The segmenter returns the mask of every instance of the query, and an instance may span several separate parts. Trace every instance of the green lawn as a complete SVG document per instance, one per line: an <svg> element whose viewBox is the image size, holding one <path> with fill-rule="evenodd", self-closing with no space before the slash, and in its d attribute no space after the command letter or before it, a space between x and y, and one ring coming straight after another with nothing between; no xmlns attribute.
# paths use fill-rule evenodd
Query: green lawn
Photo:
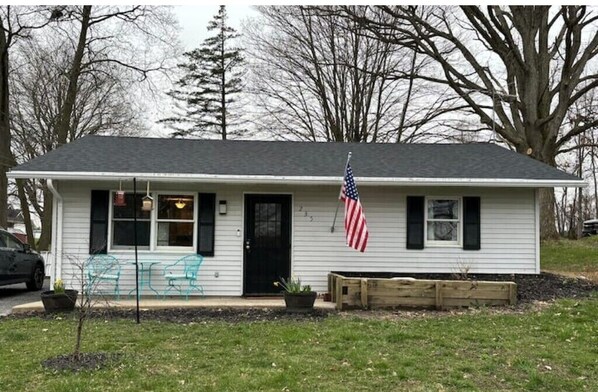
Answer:
<svg viewBox="0 0 598 392"><path fill-rule="evenodd" d="M588 275L588 277L598 279L598 235L577 240L563 240L543 242L541 246L541 266L542 270L582 274Z"/></svg>
<svg viewBox="0 0 598 392"><path fill-rule="evenodd" d="M98 390L139 391L143 390L166 391L310 391L471 390L598 390L598 294L591 299L577 301L563 300L542 311L523 314L493 314L486 312L407 320L376 320L332 316L323 321L278 321L230 324L222 322L195 323L190 325L145 321L139 327L131 320L89 322L83 350L123 353L122 361L107 369L76 374L49 372L40 366L41 360L68 352L72 346L74 323L71 319L45 320L39 318L17 319L0 319L0 389L7 391L79 391Z"/></svg>
<svg viewBox="0 0 598 392"><path fill-rule="evenodd" d="M0 317L0 391L146 391L318 391L354 391L535 390L554 390L565 391L598 390L598 292L591 299L559 301L540 312L530 311L524 314L498 314L485 311L453 315L441 312L439 317L398 320L347 318L335 315L323 321L277 321L233 324L221 322L182 324L146 321L138 326L131 320L107 321L95 320L88 323L82 351L121 353L122 360L105 369L78 373L54 372L43 369L40 364L45 359L68 352L72 349L75 325L71 318L48 320L37 318L17 319ZM542 269L547 270L589 275L598 273L598 237L580 240L542 243Z"/></svg>

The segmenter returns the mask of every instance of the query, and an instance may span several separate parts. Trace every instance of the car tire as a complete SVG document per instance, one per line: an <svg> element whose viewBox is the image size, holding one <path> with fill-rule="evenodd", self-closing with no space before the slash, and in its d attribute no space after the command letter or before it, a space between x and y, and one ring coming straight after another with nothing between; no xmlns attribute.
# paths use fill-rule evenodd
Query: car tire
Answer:
<svg viewBox="0 0 598 392"><path fill-rule="evenodd" d="M38 264L39 265L36 265L31 276L31 279L26 283L27 287L28 290L33 291L38 291L42 289L44 281L44 271L43 266Z"/></svg>

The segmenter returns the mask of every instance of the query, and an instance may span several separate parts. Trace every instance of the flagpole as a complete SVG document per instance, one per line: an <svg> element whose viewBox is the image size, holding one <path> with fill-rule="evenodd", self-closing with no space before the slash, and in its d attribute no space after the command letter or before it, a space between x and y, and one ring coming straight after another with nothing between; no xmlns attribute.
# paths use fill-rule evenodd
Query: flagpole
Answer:
<svg viewBox="0 0 598 392"><path fill-rule="evenodd" d="M343 181L341 185L341 189L339 192L338 202L335 213L333 222L331 228L331 233L333 233L335 229L335 223L336 221L339 208L342 194L342 189L344 182L346 174L347 168L349 164L352 154L352 152L349 152L347 158L346 164L344 168L343 175Z"/></svg>

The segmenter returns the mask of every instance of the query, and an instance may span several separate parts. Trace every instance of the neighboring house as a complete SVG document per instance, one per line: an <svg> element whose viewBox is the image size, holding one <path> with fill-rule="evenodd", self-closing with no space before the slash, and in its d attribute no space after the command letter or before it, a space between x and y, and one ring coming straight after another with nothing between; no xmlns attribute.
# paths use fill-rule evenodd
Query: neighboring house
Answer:
<svg viewBox="0 0 598 392"><path fill-rule="evenodd" d="M492 144L369 144L192 140L88 136L12 169L10 178L45 178L54 195L53 251L57 256L53 278L73 279L74 270L71 264L74 255L83 260L92 252L108 252L123 260L133 260L133 177L137 178L139 259L167 263L194 251L206 256L199 277L207 295L234 295L275 293L274 281L293 274L318 291L325 291L328 271L371 271L451 273L467 267L471 273L532 274L540 272L539 215L538 189L543 187L584 186L584 181L530 158ZM331 229L347 155L351 151L353 169L370 234L367 250L363 254L345 246L342 205L334 233ZM142 211L140 205L148 184L155 205L151 212ZM134 286L134 267L127 265L121 282L126 290ZM114 200L120 185L126 191L125 206L116 206ZM153 285L160 288L164 285L160 269L154 268Z"/></svg>
<svg viewBox="0 0 598 392"><path fill-rule="evenodd" d="M12 228L16 226L14 225L22 225L24 224L24 220L23 215L21 210L13 207L14 206L9 205L7 209L7 228Z"/></svg>
<svg viewBox="0 0 598 392"><path fill-rule="evenodd" d="M25 232L24 218L21 210L9 205L7 209L7 230L18 238L21 242L26 243L29 241Z"/></svg>

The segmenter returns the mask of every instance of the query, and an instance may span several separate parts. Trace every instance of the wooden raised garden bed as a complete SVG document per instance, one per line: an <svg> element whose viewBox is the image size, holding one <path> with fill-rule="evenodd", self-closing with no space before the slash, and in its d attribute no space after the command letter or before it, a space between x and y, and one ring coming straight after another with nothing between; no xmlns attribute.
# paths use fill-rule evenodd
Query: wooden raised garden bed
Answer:
<svg viewBox="0 0 598 392"><path fill-rule="evenodd" d="M481 306L496 306L515 305L517 301L517 285L513 282L454 280L419 280L404 278L380 278L348 277L335 273L328 273L328 290L331 295L331 300L336 303L336 309L340 310L360 308L365 309L372 309L402 307L420 307L441 309L458 307Z"/></svg>

